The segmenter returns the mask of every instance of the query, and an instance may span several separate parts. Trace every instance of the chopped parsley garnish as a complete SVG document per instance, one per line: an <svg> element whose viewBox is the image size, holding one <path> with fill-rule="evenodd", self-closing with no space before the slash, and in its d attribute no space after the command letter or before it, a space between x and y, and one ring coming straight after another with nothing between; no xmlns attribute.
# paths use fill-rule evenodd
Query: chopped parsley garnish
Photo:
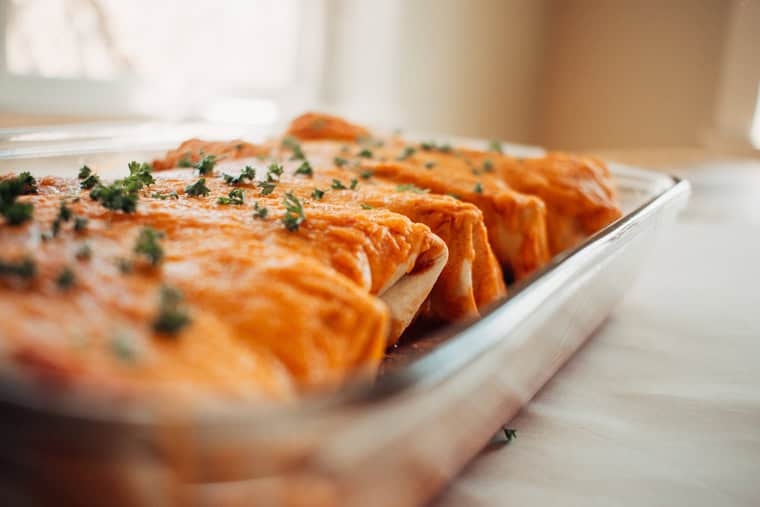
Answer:
<svg viewBox="0 0 760 507"><path fill-rule="evenodd" d="M235 188L229 192L227 197L219 197L216 203L223 205L242 205L244 202L244 194L243 189L239 188Z"/></svg>
<svg viewBox="0 0 760 507"><path fill-rule="evenodd" d="M361 150L358 154L359 157L368 158L372 158L373 156L373 154L371 150L364 148L366 149Z"/></svg>
<svg viewBox="0 0 760 507"><path fill-rule="evenodd" d="M324 197L325 191L321 190L315 187L311 194L311 197L316 200L320 200Z"/></svg>
<svg viewBox="0 0 760 507"><path fill-rule="evenodd" d="M151 173L152 171L150 164L144 163L132 162L129 164L130 176L114 181L111 185L105 186L100 183L96 184L90 193L90 198L99 202L107 209L120 210L128 213L135 212L138 199L138 192L143 186L152 184L154 180Z"/></svg>
<svg viewBox="0 0 760 507"><path fill-rule="evenodd" d="M371 178L373 176L374 172L370 170L365 170L361 172L360 172L359 176L363 179L367 180Z"/></svg>
<svg viewBox="0 0 760 507"><path fill-rule="evenodd" d="M254 219L265 219L268 215L268 208L262 206L261 207L257 201L254 206L254 211L253 215Z"/></svg>
<svg viewBox="0 0 760 507"><path fill-rule="evenodd" d="M130 363L135 361L137 355L134 347L130 340L128 340L126 336L120 334L113 338L110 343L111 350L116 357L121 361Z"/></svg>
<svg viewBox="0 0 760 507"><path fill-rule="evenodd" d="M438 151L442 152L447 153L452 151L452 146L448 143L439 144L433 141L424 142L420 143L421 149L427 151Z"/></svg>
<svg viewBox="0 0 760 507"><path fill-rule="evenodd" d="M177 165L181 168L186 168L193 167L193 164L191 158L191 154L190 152L186 152L179 160Z"/></svg>
<svg viewBox="0 0 760 507"><path fill-rule="evenodd" d="M87 227L88 223L88 219L85 217L80 216L76 216L74 220L74 230L78 232L84 231Z"/></svg>
<svg viewBox="0 0 760 507"><path fill-rule="evenodd" d="M57 216L52 225L52 236L54 237L58 235L61 226L64 222L68 222L72 217L72 213L71 209L67 206L65 201L63 199L60 204L59 212Z"/></svg>
<svg viewBox="0 0 760 507"><path fill-rule="evenodd" d="M334 164L338 167L342 167L348 163L349 162L345 159L340 157L335 157L334 160Z"/></svg>
<svg viewBox="0 0 760 507"><path fill-rule="evenodd" d="M415 154L416 150L417 149L412 146L406 146L403 151L397 158L397 160L402 161L407 159Z"/></svg>
<svg viewBox="0 0 760 507"><path fill-rule="evenodd" d="M128 166L130 173L130 177L135 179L144 185L149 185L155 183L155 181L152 175L152 168L149 164L145 163L140 163L133 161L128 164Z"/></svg>
<svg viewBox="0 0 760 507"><path fill-rule="evenodd" d="M122 274L128 274L132 272L133 268L133 264L131 260L123 258L119 258L117 261L117 267Z"/></svg>
<svg viewBox="0 0 760 507"><path fill-rule="evenodd" d="M92 250L88 243L84 243L77 249L75 253L75 257L79 260L89 260L92 255Z"/></svg>
<svg viewBox="0 0 760 507"><path fill-rule="evenodd" d="M373 209L373 207L367 204L361 202L360 207L365 210L369 210Z"/></svg>
<svg viewBox="0 0 760 507"><path fill-rule="evenodd" d="M407 191L420 194L429 193L431 189L417 187L416 185L409 183L405 184L401 184L397 185L396 190L400 192L405 192Z"/></svg>
<svg viewBox="0 0 760 507"><path fill-rule="evenodd" d="M496 140L490 140L488 144L488 149L489 151L493 151L499 153L503 153L502 145L500 141Z"/></svg>
<svg viewBox="0 0 760 507"><path fill-rule="evenodd" d="M494 169L493 162L488 159L483 162L483 171L488 172L492 172Z"/></svg>
<svg viewBox="0 0 760 507"><path fill-rule="evenodd" d="M300 166L297 170L296 168L295 174L299 174L309 176L309 177L313 176L313 169L308 161L304 161Z"/></svg>
<svg viewBox="0 0 760 507"><path fill-rule="evenodd" d="M434 161L427 161L424 165L425 168L429 170L434 168L436 164Z"/></svg>
<svg viewBox="0 0 760 507"><path fill-rule="evenodd" d="M185 194L196 197L201 196L206 196L210 193L210 189L205 186L205 178L201 178L194 183L185 187Z"/></svg>
<svg viewBox="0 0 760 507"><path fill-rule="evenodd" d="M0 180L0 215L4 216L9 225L19 225L31 219L33 214L33 205L30 203L23 203L17 202L17 197L23 195L32 194L37 192L36 181L29 172L22 172L16 177Z"/></svg>
<svg viewBox="0 0 760 507"><path fill-rule="evenodd" d="M80 188L89 190L98 185L100 185L100 179L97 175L93 173L85 178L80 182Z"/></svg>
<svg viewBox="0 0 760 507"><path fill-rule="evenodd" d="M283 174L284 170L283 166L273 163L268 168L267 176L267 180L272 181L278 181L280 176Z"/></svg>
<svg viewBox="0 0 760 507"><path fill-rule="evenodd" d="M199 171L199 175L209 175L213 173L213 170L217 160L217 157L214 155L207 155L202 158L199 162L192 166Z"/></svg>
<svg viewBox="0 0 760 507"><path fill-rule="evenodd" d="M358 184L358 180L356 178L352 178L350 181L350 187L348 187L352 190L354 190L356 189Z"/></svg>
<svg viewBox="0 0 760 507"><path fill-rule="evenodd" d="M305 220L305 216L302 203L299 200L292 192L286 192L284 197L283 204L285 206L286 212L283 217L282 221L286 229L292 232L298 230L301 223Z"/></svg>
<svg viewBox="0 0 760 507"><path fill-rule="evenodd" d="M483 188L481 183L479 182L477 182L474 187L473 190L475 192L481 194L483 193Z"/></svg>
<svg viewBox="0 0 760 507"><path fill-rule="evenodd" d="M233 176L230 174L225 173L221 176L224 178L224 182L229 185L239 185L247 180L252 181L256 179L256 169L248 165L243 168L243 169L238 176Z"/></svg>
<svg viewBox="0 0 760 507"><path fill-rule="evenodd" d="M161 200L172 199L179 199L179 196L176 191L172 191L167 194L162 194L159 192L155 192L150 196Z"/></svg>
<svg viewBox="0 0 760 507"><path fill-rule="evenodd" d="M3 207L0 211L5 218L8 224L13 226L18 225L30 220L33 215L33 205L30 203L23 203L15 202L7 206Z"/></svg>
<svg viewBox="0 0 760 507"><path fill-rule="evenodd" d="M74 284L75 278L73 270L67 266L61 272L56 279L56 283L59 288L64 289L70 288Z"/></svg>
<svg viewBox="0 0 760 507"><path fill-rule="evenodd" d="M264 181L256 183L260 190L260 195L267 195L271 194L274 190L276 186L276 182L270 181Z"/></svg>
<svg viewBox="0 0 760 507"><path fill-rule="evenodd" d="M148 227L147 227L140 230L134 249L134 252L139 255L144 255L150 263L151 265L155 266L159 264L164 257L164 253L159 241L164 238L164 233Z"/></svg>
<svg viewBox="0 0 760 507"><path fill-rule="evenodd" d="M175 335L191 322L182 304L184 297L181 291L175 288L165 285L160 288L159 310L157 315L152 324L154 331L163 335Z"/></svg>
<svg viewBox="0 0 760 507"><path fill-rule="evenodd" d="M303 152L300 144L295 138L288 136L283 139L281 145L284 148L290 149L293 153L291 160L306 160L305 154Z"/></svg>
<svg viewBox="0 0 760 507"><path fill-rule="evenodd" d="M80 170L78 174L78 179L83 181L80 182L80 188L85 189L90 189L99 184L100 184L100 180L98 176L92 172L92 170L85 164Z"/></svg>
<svg viewBox="0 0 760 507"><path fill-rule="evenodd" d="M0 276L12 276L24 279L29 279L35 276L37 272L36 263L31 257L27 257L18 261L4 261L0 260Z"/></svg>
<svg viewBox="0 0 760 507"><path fill-rule="evenodd" d="M348 188L341 181L337 179L333 179L332 181L331 188L337 190L343 190Z"/></svg>

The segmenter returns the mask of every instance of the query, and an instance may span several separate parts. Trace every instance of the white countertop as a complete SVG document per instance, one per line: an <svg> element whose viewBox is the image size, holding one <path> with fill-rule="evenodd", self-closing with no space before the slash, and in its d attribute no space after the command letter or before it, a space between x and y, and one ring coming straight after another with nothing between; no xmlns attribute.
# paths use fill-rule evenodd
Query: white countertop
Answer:
<svg viewBox="0 0 760 507"><path fill-rule="evenodd" d="M663 231L644 271L606 323L509 425L518 430L518 438L508 445L484 450L435 502L440 506L501 505L699 506L760 505L760 161L735 161L659 164L693 182L693 197L677 225Z"/></svg>

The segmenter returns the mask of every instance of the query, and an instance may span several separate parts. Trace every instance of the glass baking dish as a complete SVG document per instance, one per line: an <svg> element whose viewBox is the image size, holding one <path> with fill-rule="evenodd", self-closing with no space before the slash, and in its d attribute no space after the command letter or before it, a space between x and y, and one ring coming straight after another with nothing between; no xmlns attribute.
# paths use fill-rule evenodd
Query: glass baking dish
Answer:
<svg viewBox="0 0 760 507"><path fill-rule="evenodd" d="M511 290L509 296L478 320L436 329L389 352L381 376L373 382L359 379L333 395L309 399L292 407L210 406L188 414L161 407L117 406L83 396L44 391L0 377L0 444L0 498L4 505L36 505L53 501L82 505L395 505L420 505L440 490L537 391L599 326L631 283L658 235L687 203L689 184L667 175L610 163L625 216L552 261L545 268ZM0 174L28 169L35 174L73 174L85 162L103 174L116 173L130 160L148 160L189 137L262 139L268 131L234 126L199 124L101 124L70 127L0 130ZM523 157L542 153L539 148L508 145L507 152ZM459 145L483 146L483 141L449 138Z"/></svg>

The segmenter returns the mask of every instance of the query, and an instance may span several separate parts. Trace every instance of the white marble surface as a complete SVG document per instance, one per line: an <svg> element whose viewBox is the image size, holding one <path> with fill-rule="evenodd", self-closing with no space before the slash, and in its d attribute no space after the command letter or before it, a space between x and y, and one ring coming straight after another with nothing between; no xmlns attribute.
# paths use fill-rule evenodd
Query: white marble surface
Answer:
<svg viewBox="0 0 760 507"><path fill-rule="evenodd" d="M509 425L518 429L518 438L507 446L483 451L434 503L440 506L520 505L679 506L760 506L760 161L712 161L686 165L668 164L668 168L691 180L695 191L689 207L675 226L663 233L643 273L607 322L535 398Z"/></svg>

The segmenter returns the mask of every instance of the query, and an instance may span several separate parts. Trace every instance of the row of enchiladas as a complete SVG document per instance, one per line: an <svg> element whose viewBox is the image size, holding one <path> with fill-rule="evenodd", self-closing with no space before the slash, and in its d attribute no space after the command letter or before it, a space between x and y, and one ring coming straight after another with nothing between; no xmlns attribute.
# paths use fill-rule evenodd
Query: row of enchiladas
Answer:
<svg viewBox="0 0 760 507"><path fill-rule="evenodd" d="M0 178L0 314L0 353L5 370L59 388L73 387L116 396L195 400L201 398L288 400L310 391L332 388L355 374L374 374L385 353L415 318L447 322L472 318L507 295L507 282L524 278L561 252L620 216L609 171L602 163L589 158L557 153L529 160L504 155L498 142L477 151L434 141L411 142L398 135L380 135L336 117L307 113L293 121L283 135L264 143L187 141L151 164L133 162L125 179L106 181L86 165L75 178L32 177L23 173Z"/></svg>

